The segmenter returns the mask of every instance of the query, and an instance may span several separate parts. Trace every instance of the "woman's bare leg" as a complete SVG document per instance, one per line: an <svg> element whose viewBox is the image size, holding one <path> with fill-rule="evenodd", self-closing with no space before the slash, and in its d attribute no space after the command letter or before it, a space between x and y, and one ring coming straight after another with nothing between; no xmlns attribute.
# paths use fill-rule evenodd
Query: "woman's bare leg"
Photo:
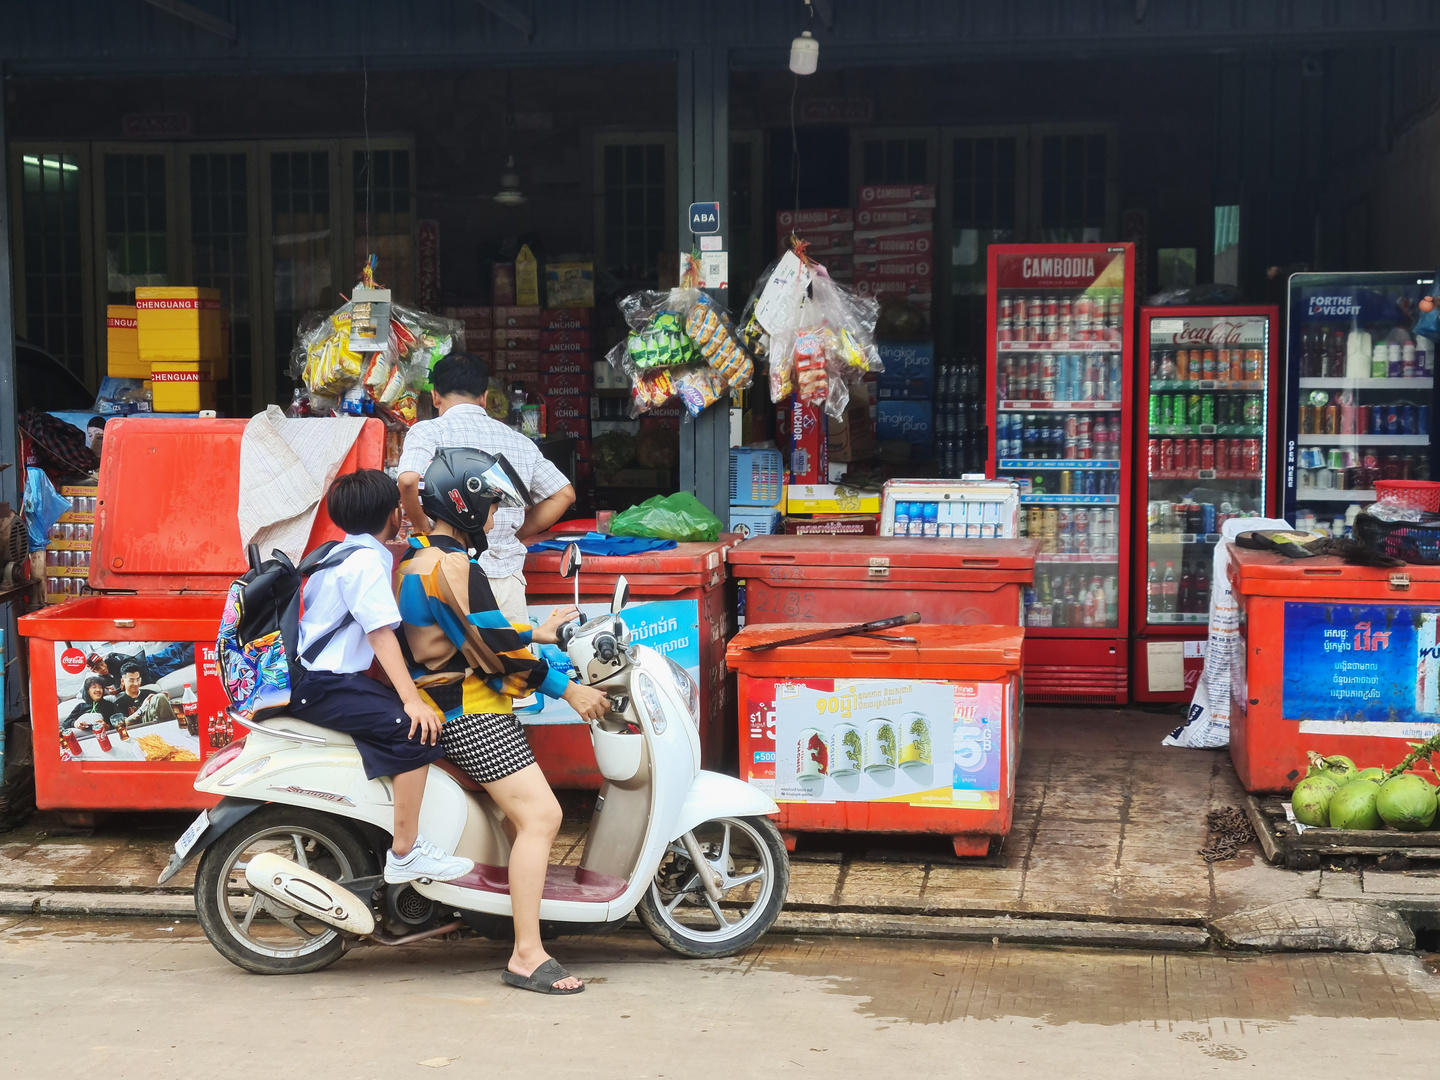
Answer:
<svg viewBox="0 0 1440 1080"><path fill-rule="evenodd" d="M562 820L561 809L539 766L532 763L514 774L483 786L516 828L508 869L515 936L515 943L508 967L511 972L526 978L550 957L540 938L539 911L551 849ZM573 989L582 985L581 981L572 977L553 983L556 988Z"/></svg>

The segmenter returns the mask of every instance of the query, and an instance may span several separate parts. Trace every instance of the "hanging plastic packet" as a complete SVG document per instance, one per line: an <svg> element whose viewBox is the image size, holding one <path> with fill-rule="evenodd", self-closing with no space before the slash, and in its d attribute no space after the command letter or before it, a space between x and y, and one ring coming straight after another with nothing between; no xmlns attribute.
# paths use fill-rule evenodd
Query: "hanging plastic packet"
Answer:
<svg viewBox="0 0 1440 1080"><path fill-rule="evenodd" d="M663 369L644 373L634 379L632 387L632 397L631 412L632 417L638 416L664 404L675 394L676 388L669 372Z"/></svg>
<svg viewBox="0 0 1440 1080"><path fill-rule="evenodd" d="M729 386L719 374L705 366L687 371L674 380L680 398L691 416L698 416L702 411L722 398L729 391Z"/></svg>

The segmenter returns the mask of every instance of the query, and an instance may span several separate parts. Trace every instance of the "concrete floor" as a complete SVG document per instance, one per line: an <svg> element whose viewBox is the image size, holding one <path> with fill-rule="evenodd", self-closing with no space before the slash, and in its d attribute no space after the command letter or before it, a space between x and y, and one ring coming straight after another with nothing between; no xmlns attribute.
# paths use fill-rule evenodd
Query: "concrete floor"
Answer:
<svg viewBox="0 0 1440 1080"><path fill-rule="evenodd" d="M1226 752L1164 748L1159 741L1176 721L1172 714L1129 709L1029 707L1019 773L1013 830L998 852L985 860L956 860L945 837L804 834L793 860L787 910L946 915L1013 915L1191 924L1296 898L1405 899L1440 896L1440 870L1296 873L1265 864L1256 845L1232 861L1208 865L1196 853L1206 842L1206 811L1240 802L1241 792ZM0 837L0 890L149 891L190 815L115 815L88 836L65 835L55 814L41 814L17 832ZM567 825L555 848L554 861L578 861L586 823L579 817ZM189 870L169 884L174 891L189 893Z"/></svg>
<svg viewBox="0 0 1440 1080"><path fill-rule="evenodd" d="M1346 1065L1392 1079L1433 1076L1433 1023L1440 1018L1440 981L1424 958L1396 955L1177 955L916 942L774 937L744 957L712 962L679 961L639 934L563 941L556 952L590 987L577 998L543 998L499 983L505 950L480 942L357 950L314 976L260 978L233 968L209 947L194 922L83 922L28 918L0 920L1 1076L52 1079L296 1076L333 1080L434 1076L580 1075L600 1078L681 1077L715 1069L728 1076L898 1077L920 1067L929 1075L1077 1080L1081 1078L1269 1076Z"/></svg>

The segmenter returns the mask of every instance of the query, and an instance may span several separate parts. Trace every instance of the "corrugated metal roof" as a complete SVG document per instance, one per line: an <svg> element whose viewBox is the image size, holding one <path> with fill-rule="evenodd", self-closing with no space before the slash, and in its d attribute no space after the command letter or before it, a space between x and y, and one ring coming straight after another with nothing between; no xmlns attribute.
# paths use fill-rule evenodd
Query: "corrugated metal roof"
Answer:
<svg viewBox="0 0 1440 1080"><path fill-rule="evenodd" d="M14 72L187 71L250 69L325 70L358 66L361 58L376 68L479 63L536 63L662 55L693 47L728 47L737 65L783 65L789 38L806 24L801 0L499 0L499 6L521 12L534 23L530 38L479 0L190 0L188 5L236 27L234 42L199 27L166 9L186 4L173 0L0 0L0 59ZM1179 51L1393 43L1440 34L1440 3L1431 0L867 0L816 0L815 32L822 44L822 63L892 62L914 59L1166 50Z"/></svg>

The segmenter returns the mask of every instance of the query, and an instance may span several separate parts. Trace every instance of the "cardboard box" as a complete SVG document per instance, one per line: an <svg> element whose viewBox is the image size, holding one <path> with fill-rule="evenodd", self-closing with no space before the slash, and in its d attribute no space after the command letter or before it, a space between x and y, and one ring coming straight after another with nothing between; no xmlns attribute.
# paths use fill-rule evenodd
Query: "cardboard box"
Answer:
<svg viewBox="0 0 1440 1080"><path fill-rule="evenodd" d="M578 417L565 416L563 417L555 416L552 411L547 417L548 434L568 436L580 440L590 440L590 420L588 416Z"/></svg>
<svg viewBox="0 0 1440 1080"><path fill-rule="evenodd" d="M589 328L565 329L551 329L542 327L539 332L539 341L541 350L547 352L589 352L592 346L591 335Z"/></svg>
<svg viewBox="0 0 1440 1080"><path fill-rule="evenodd" d="M857 259L863 262L867 257L890 259L933 258L934 237L932 228L926 226L871 230L855 234L854 248Z"/></svg>
<svg viewBox="0 0 1440 1080"><path fill-rule="evenodd" d="M828 476L828 451L826 433L826 416L822 409L797 403L791 409L790 442L790 471L793 484L811 484L823 482Z"/></svg>
<svg viewBox="0 0 1440 1080"><path fill-rule="evenodd" d="M932 282L914 282L903 280L876 280L857 272L854 277L854 287L860 295L876 297L883 295L896 295L904 297L917 306L923 306L927 312L933 298Z"/></svg>
<svg viewBox="0 0 1440 1080"><path fill-rule="evenodd" d="M538 369L544 374L584 374L593 378L596 366L589 356L563 353L549 353L541 352ZM602 362L606 369L613 370L608 363Z"/></svg>
<svg viewBox="0 0 1440 1080"><path fill-rule="evenodd" d="M536 307L540 306L538 262L528 246L523 244L515 260L515 304L522 306L532 306Z"/></svg>
<svg viewBox="0 0 1440 1080"><path fill-rule="evenodd" d="M496 351L529 350L538 352L540 333L538 327L517 327L494 328L491 332L493 347Z"/></svg>
<svg viewBox="0 0 1440 1080"><path fill-rule="evenodd" d="M137 346L140 359L153 365L158 361L202 361L213 364L221 359L220 310L220 292L214 288L167 287L136 287Z"/></svg>
<svg viewBox="0 0 1440 1080"><path fill-rule="evenodd" d="M877 438L882 441L906 441L916 450L925 452L916 456L927 456L933 444L932 404L929 400L882 400L878 403L877 416Z"/></svg>
<svg viewBox="0 0 1440 1080"><path fill-rule="evenodd" d="M546 308L556 309L594 308L594 273L593 262L567 262L547 263L545 274L546 280Z"/></svg>
<svg viewBox="0 0 1440 1080"><path fill-rule="evenodd" d="M827 262L824 256L832 254L850 254L854 252L854 237L852 231L815 231L800 229L795 231L795 235L808 244L808 253L822 262ZM784 250L791 234L789 230L777 232L777 250Z"/></svg>
<svg viewBox="0 0 1440 1080"><path fill-rule="evenodd" d="M492 302L497 307L516 305L515 268L513 263L496 262L492 268Z"/></svg>
<svg viewBox="0 0 1440 1080"><path fill-rule="evenodd" d="M904 185L865 185L860 188L858 201L861 208L888 207L919 208L935 209L936 205L936 187L932 184Z"/></svg>
<svg viewBox="0 0 1440 1080"><path fill-rule="evenodd" d="M106 355L107 361L107 373L110 377L149 379L150 364L140 358L136 310L135 306L109 305L107 309Z"/></svg>
<svg viewBox="0 0 1440 1080"><path fill-rule="evenodd" d="M909 342L879 342L877 346L884 368L877 378L878 395L880 399L905 399L928 400L933 397L935 374L934 343L929 341Z"/></svg>
<svg viewBox="0 0 1440 1080"><path fill-rule="evenodd" d="M864 383L851 387L851 398L841 419L828 418L827 437L827 455L830 462L847 463L863 461L873 456L875 450L869 396Z"/></svg>
<svg viewBox="0 0 1440 1080"><path fill-rule="evenodd" d="M562 402L574 402L588 414L589 410L589 400L593 390L588 377L543 375L538 378L541 392L546 399L547 407L554 408Z"/></svg>
<svg viewBox="0 0 1440 1080"><path fill-rule="evenodd" d="M879 534L879 516L870 514L853 515L849 514L821 514L812 516L787 516L783 522L783 533L790 535L857 536L873 536Z"/></svg>
<svg viewBox="0 0 1440 1080"><path fill-rule="evenodd" d="M496 305L492 310L493 328L539 328L541 309L537 306Z"/></svg>
<svg viewBox="0 0 1440 1080"><path fill-rule="evenodd" d="M929 255L892 258L872 255L868 256L857 255L854 263L858 278L874 281L924 282L927 286L933 276L934 267L933 260Z"/></svg>
<svg viewBox="0 0 1440 1080"><path fill-rule="evenodd" d="M881 505L881 494L877 492L863 492L837 485L822 484L816 485L792 484L787 487L785 509L786 515L825 514L879 514Z"/></svg>
<svg viewBox="0 0 1440 1080"><path fill-rule="evenodd" d="M207 367L195 371L171 370L156 366L151 374L152 400L154 411L161 413L192 413L216 408L216 389Z"/></svg>
<svg viewBox="0 0 1440 1080"><path fill-rule="evenodd" d="M561 307L542 309L540 320L541 328L547 330L565 330L588 329L592 322L592 309L587 307Z"/></svg>
<svg viewBox="0 0 1440 1080"><path fill-rule="evenodd" d="M526 349L497 349L494 354L496 363L527 366L538 371L541 355L537 347Z"/></svg>
<svg viewBox="0 0 1440 1080"><path fill-rule="evenodd" d="M850 207L829 208L777 211L776 222L777 233L782 232L787 235L792 230L847 230L853 228L855 218L854 211Z"/></svg>
<svg viewBox="0 0 1440 1080"><path fill-rule="evenodd" d="M934 210L927 208L905 207L877 207L864 208L858 211L855 219L857 232L900 227L933 226Z"/></svg>

